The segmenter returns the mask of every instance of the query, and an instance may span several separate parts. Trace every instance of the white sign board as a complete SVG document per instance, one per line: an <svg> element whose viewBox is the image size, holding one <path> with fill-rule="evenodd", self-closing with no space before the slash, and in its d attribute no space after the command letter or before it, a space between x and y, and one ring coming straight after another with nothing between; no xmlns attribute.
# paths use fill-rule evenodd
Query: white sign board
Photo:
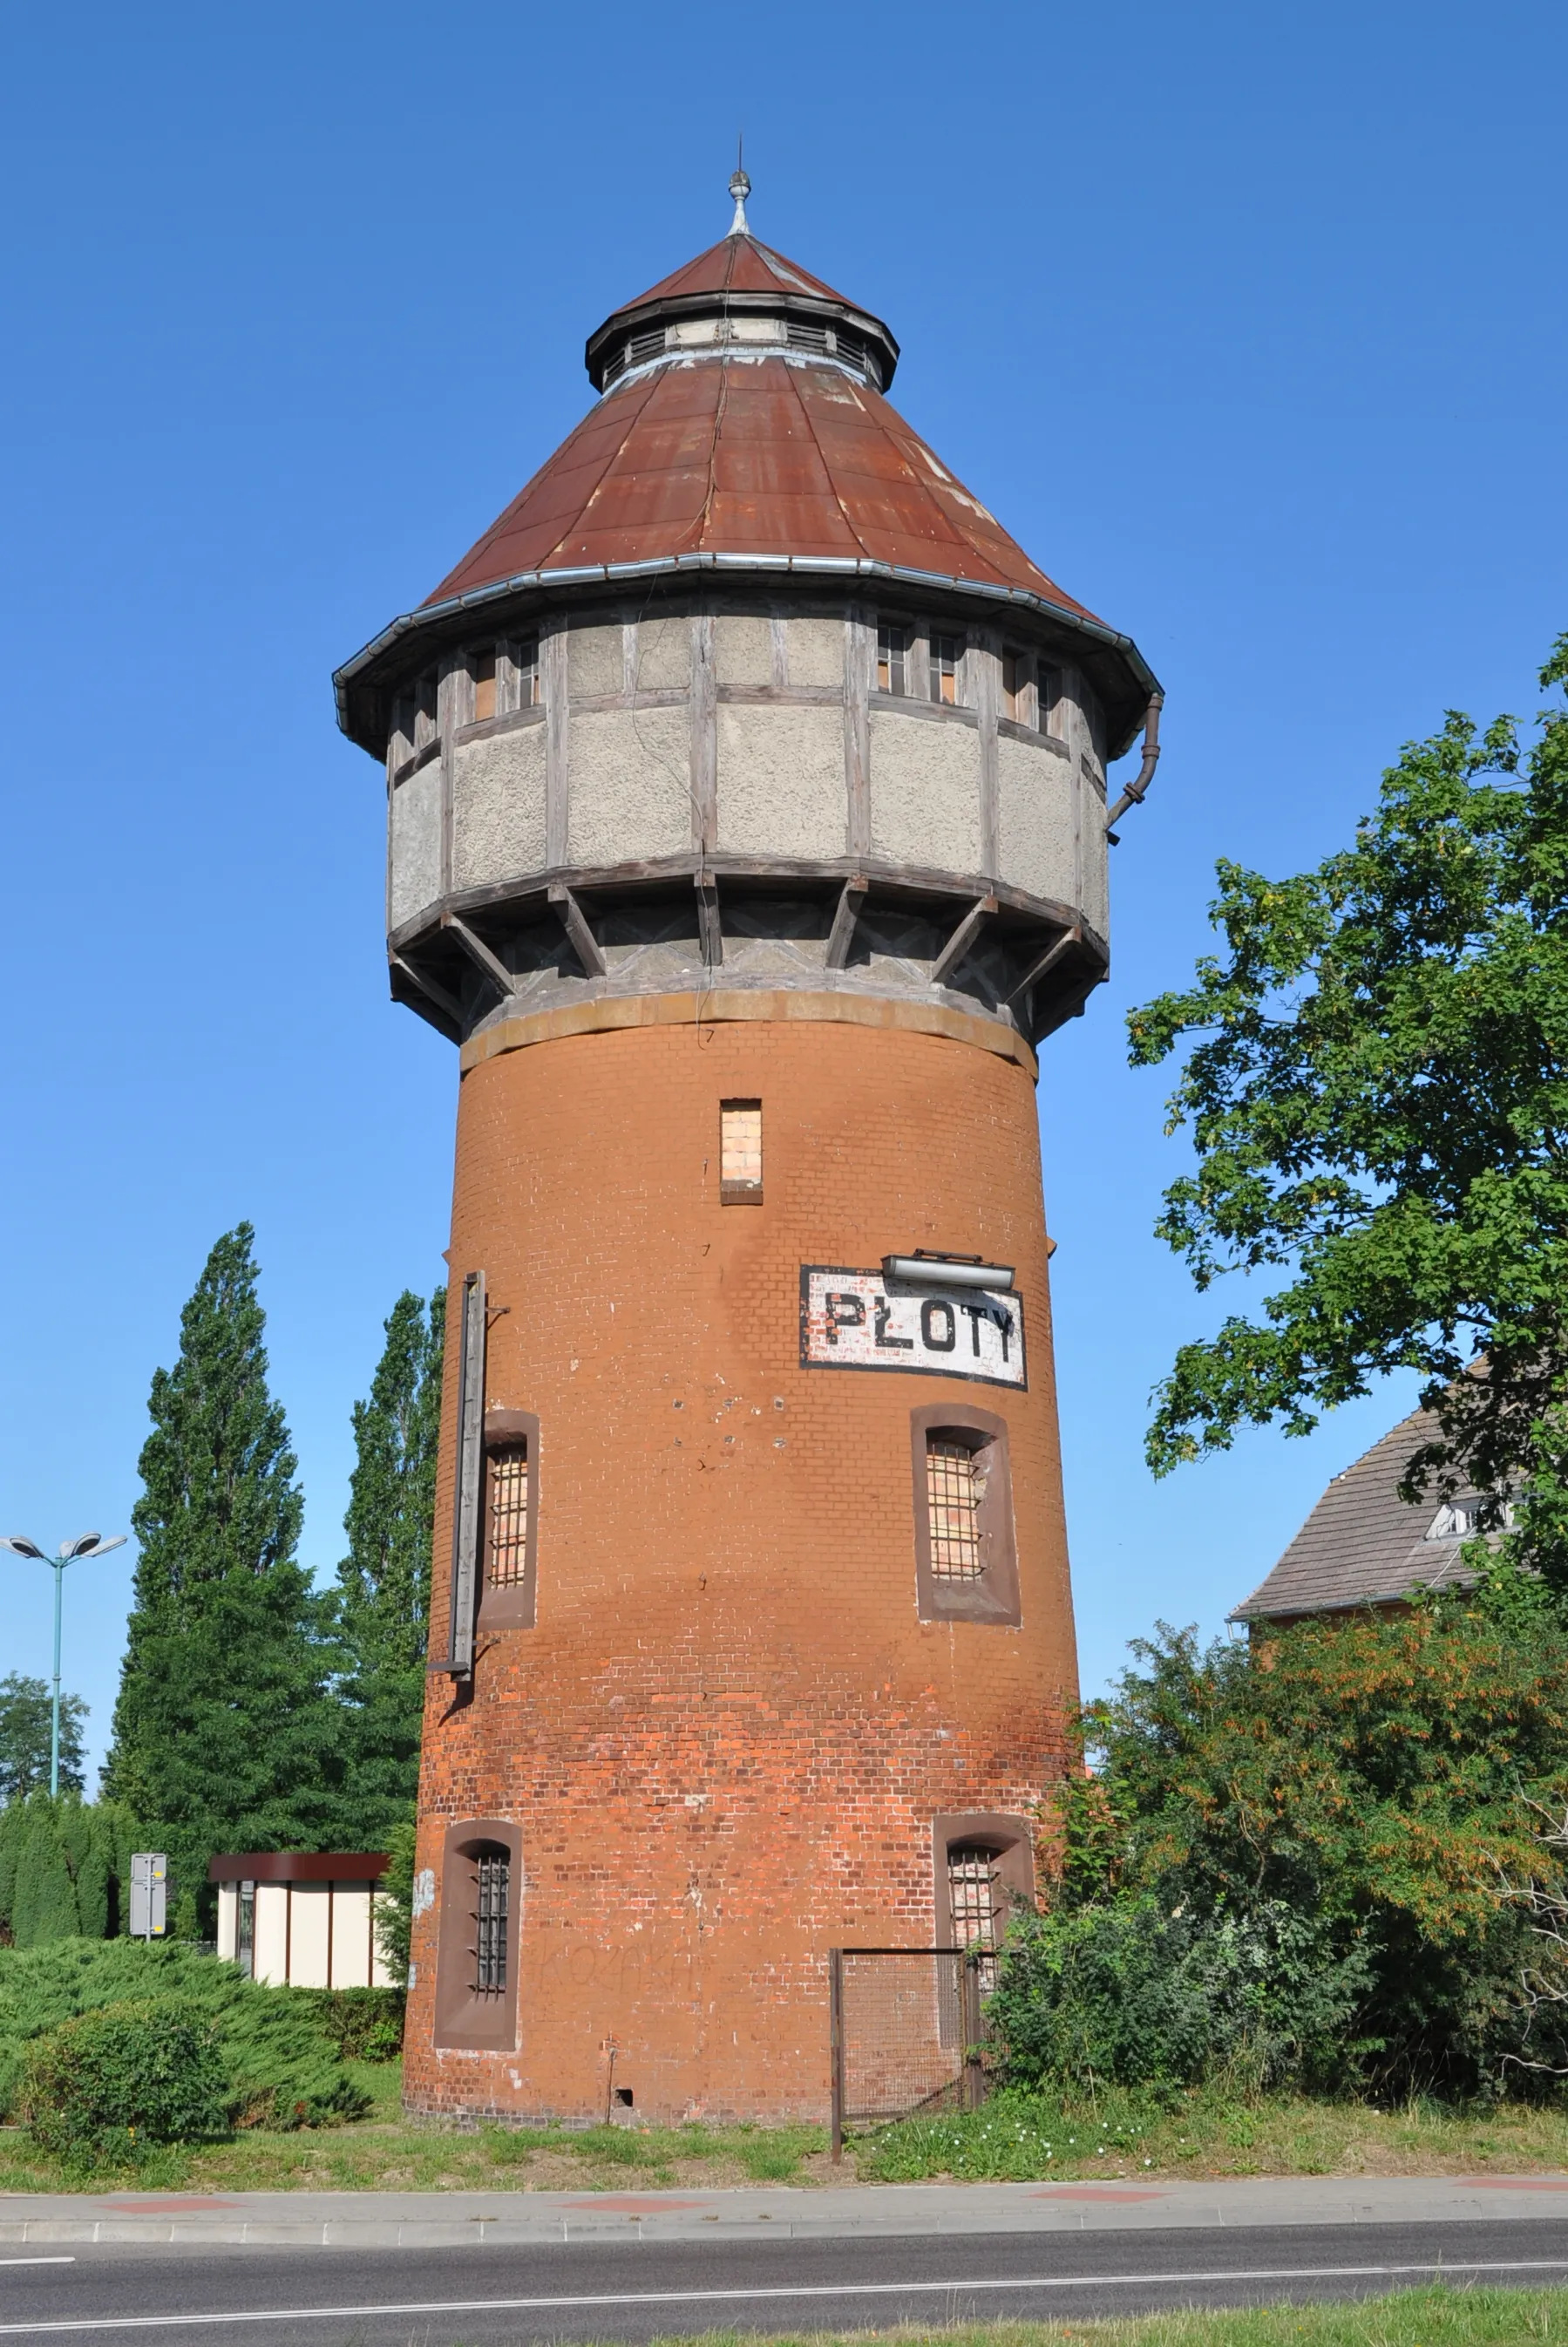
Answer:
<svg viewBox="0 0 1568 2347"><path fill-rule="evenodd" d="M1022 1300L1015 1294L953 1286L907 1286L886 1279L882 1270L803 1266L801 1269L801 1361L803 1367L893 1371L963 1378L1022 1389L1027 1388Z"/></svg>
<svg viewBox="0 0 1568 2347"><path fill-rule="evenodd" d="M163 1853L140 1852L132 1854L130 1890L130 1936L147 1939L163 1936L166 1931L167 1858Z"/></svg>

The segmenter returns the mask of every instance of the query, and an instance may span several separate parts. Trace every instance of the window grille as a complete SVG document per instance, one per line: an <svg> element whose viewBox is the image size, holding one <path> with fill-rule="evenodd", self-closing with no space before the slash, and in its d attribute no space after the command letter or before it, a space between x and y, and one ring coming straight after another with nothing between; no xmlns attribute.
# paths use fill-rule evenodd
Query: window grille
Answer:
<svg viewBox="0 0 1568 2347"><path fill-rule="evenodd" d="M480 1845L474 1859L477 1896L475 1956L476 1960L475 1992L482 1995L502 1995L507 1988L507 1940L510 1854L499 1844Z"/></svg>
<svg viewBox="0 0 1568 2347"><path fill-rule="evenodd" d="M983 1573L979 1506L984 1491L985 1478L975 1450L956 1435L931 1432L927 1440L927 1479L932 1579L939 1582L956 1583L978 1580Z"/></svg>
<svg viewBox="0 0 1568 2347"><path fill-rule="evenodd" d="M907 690L907 630L889 624L879 624L877 646L877 690L896 695L905 695Z"/></svg>
<svg viewBox="0 0 1568 2347"><path fill-rule="evenodd" d="M933 634L930 641L929 682L931 702L956 706L958 699L958 670L962 650L961 641L954 636Z"/></svg>
<svg viewBox="0 0 1568 2347"><path fill-rule="evenodd" d="M491 1450L489 1460L490 1493L488 1557L487 1582L493 1587L513 1587L523 1582L526 1571L528 1501L528 1462L526 1440Z"/></svg>
<svg viewBox="0 0 1568 2347"><path fill-rule="evenodd" d="M728 1101L721 1103L721 1200L727 1203L755 1202L761 1198L763 1183L762 1132L762 1103L754 1101Z"/></svg>
<svg viewBox="0 0 1568 2347"><path fill-rule="evenodd" d="M958 1948L994 1951L998 1944L999 1853L989 1846L978 1843L958 1843L948 1847L948 1874L954 1940Z"/></svg>
<svg viewBox="0 0 1568 2347"><path fill-rule="evenodd" d="M495 648L489 647L472 655L472 671L474 689L474 723L493 719L497 713L497 657Z"/></svg>

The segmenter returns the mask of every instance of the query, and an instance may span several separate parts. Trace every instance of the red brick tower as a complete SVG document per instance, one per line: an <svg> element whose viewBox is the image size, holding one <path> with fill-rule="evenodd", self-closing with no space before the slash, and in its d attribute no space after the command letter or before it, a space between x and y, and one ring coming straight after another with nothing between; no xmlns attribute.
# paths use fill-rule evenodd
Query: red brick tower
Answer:
<svg viewBox="0 0 1568 2347"><path fill-rule="evenodd" d="M1156 689L1137 651L1040 572L886 402L898 351L886 325L751 237L738 210L731 236L600 326L586 350L599 404L433 596L339 672L340 723L388 767L392 989L460 1047L450 1324L406 2078L415 2107L589 2120L628 2094L639 2116L822 2116L828 2098L826 1951L842 1943L966 1944L1032 1875L1036 1804L1062 1761L1061 1709L1076 1692L1036 1117L1036 1044L1081 1006L1107 967L1105 770L1143 724Z"/></svg>

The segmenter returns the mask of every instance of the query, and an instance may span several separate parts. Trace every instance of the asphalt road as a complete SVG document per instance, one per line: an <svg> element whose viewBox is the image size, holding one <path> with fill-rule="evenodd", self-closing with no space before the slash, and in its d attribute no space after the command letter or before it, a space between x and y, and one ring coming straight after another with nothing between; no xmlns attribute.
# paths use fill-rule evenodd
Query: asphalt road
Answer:
<svg viewBox="0 0 1568 2347"><path fill-rule="evenodd" d="M1434 2278L1533 2287L1568 2285L1568 2217L1465 2223L1300 2227L725 2242L573 2244L441 2250L88 2248L0 2259L0 2338L188 2339L205 2347L259 2347L271 2338L323 2347L499 2347L499 2342L645 2340L715 2329L797 2332L950 2322L989 2317L1054 2317L1370 2295Z"/></svg>

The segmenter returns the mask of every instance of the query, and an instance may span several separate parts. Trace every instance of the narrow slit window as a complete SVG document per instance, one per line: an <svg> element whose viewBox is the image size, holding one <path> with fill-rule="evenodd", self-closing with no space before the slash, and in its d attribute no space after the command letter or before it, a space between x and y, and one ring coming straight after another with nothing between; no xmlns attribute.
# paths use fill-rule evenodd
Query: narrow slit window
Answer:
<svg viewBox="0 0 1568 2347"><path fill-rule="evenodd" d="M472 659L474 722L477 723L495 718L497 712L497 653L492 647L474 654Z"/></svg>
<svg viewBox="0 0 1568 2347"><path fill-rule="evenodd" d="M883 692L901 696L907 692L907 666L908 635L905 629L883 622L877 628L877 690Z"/></svg>
<svg viewBox="0 0 1568 2347"><path fill-rule="evenodd" d="M528 1517L528 1453L526 1440L494 1448L489 1454L490 1500L487 1581L491 1587L512 1588L522 1583L526 1576Z"/></svg>
<svg viewBox="0 0 1568 2347"><path fill-rule="evenodd" d="M514 645L512 653L518 708L526 709L539 705L541 696L538 640L529 639Z"/></svg>
<svg viewBox="0 0 1568 2347"><path fill-rule="evenodd" d="M415 689L415 729L414 744L415 751L422 749L435 738L437 730L438 679L433 671L420 679Z"/></svg>
<svg viewBox="0 0 1568 2347"><path fill-rule="evenodd" d="M951 635L933 634L930 640L929 678L930 698L934 703L957 706L958 669L963 649L961 639Z"/></svg>
<svg viewBox="0 0 1568 2347"><path fill-rule="evenodd" d="M931 1576L935 1582L948 1583L979 1581L983 1572L980 1513L986 1478L977 1451L958 1436L933 1430L927 1440L927 1485Z"/></svg>
<svg viewBox="0 0 1568 2347"><path fill-rule="evenodd" d="M760 1203L763 1192L762 1102L758 1100L735 1100L721 1103L721 1203Z"/></svg>
<svg viewBox="0 0 1568 2347"><path fill-rule="evenodd" d="M1056 734L1060 729L1056 720L1061 692L1061 676L1059 671L1040 661L1037 672L1037 728L1043 733Z"/></svg>
<svg viewBox="0 0 1568 2347"><path fill-rule="evenodd" d="M476 1897L474 1993L482 1996L504 1996L507 1987L510 1854L502 1845L479 1844L473 1860Z"/></svg>
<svg viewBox="0 0 1568 2347"><path fill-rule="evenodd" d="M1020 723L1028 722L1025 715L1029 663L1027 655L1014 649L1005 649L1002 657L1002 682L1003 714L1009 720Z"/></svg>

